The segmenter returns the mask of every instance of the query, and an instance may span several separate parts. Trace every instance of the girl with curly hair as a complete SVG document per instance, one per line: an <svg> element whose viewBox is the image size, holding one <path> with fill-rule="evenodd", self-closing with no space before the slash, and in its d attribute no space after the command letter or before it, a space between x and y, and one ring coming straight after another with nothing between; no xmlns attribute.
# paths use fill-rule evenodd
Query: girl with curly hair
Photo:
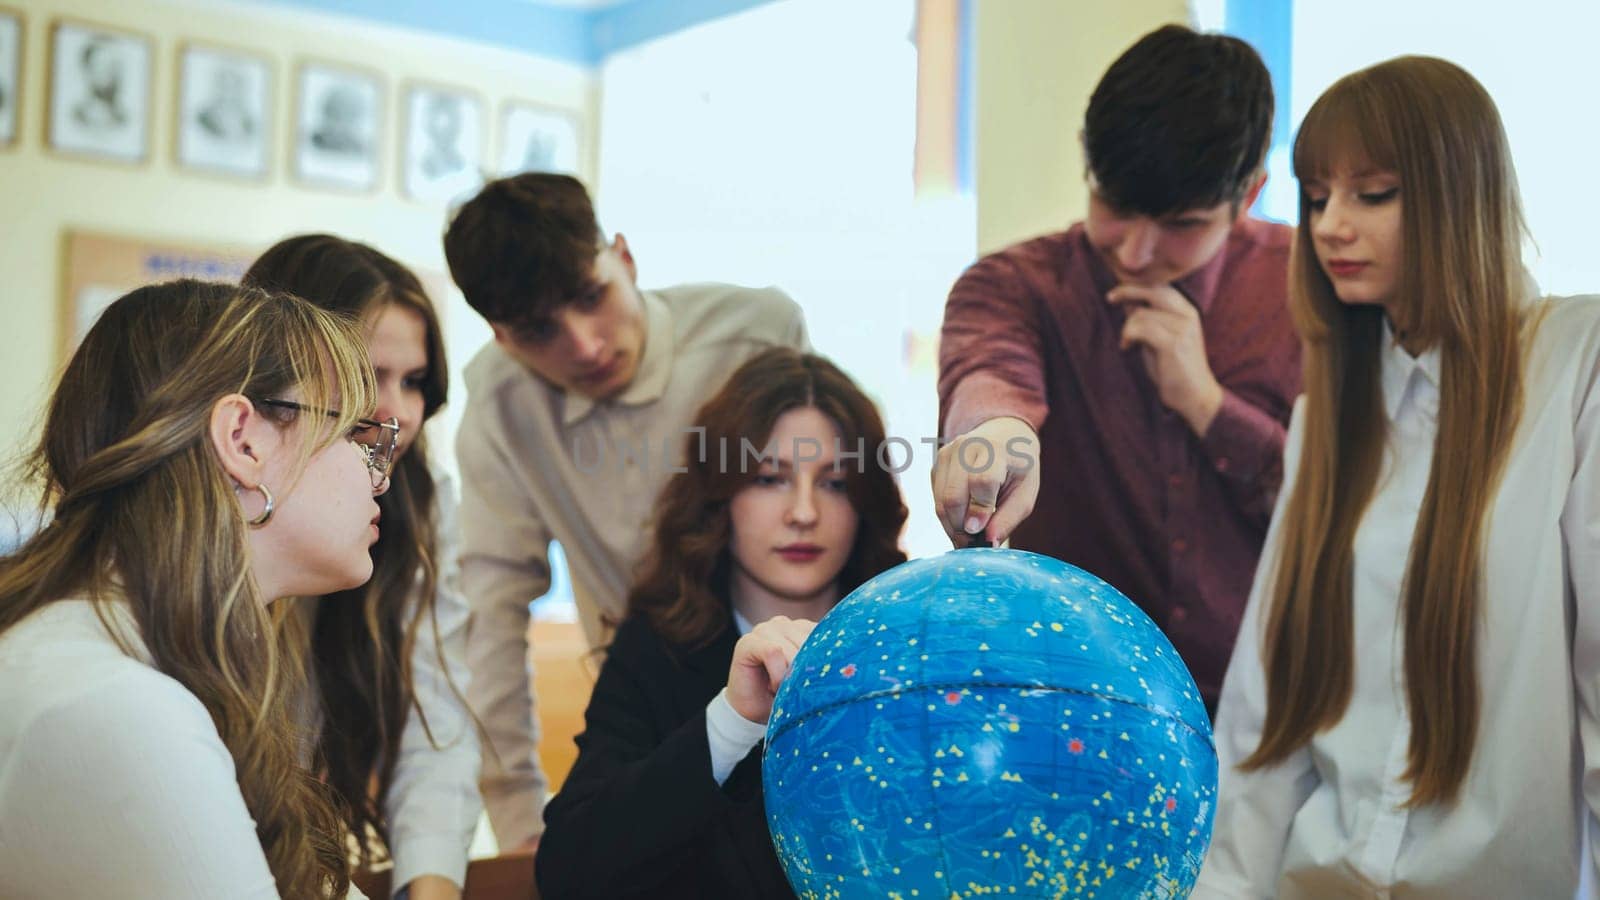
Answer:
<svg viewBox="0 0 1600 900"><path fill-rule="evenodd" d="M859 584L906 559L898 541L907 513L892 475L877 463L885 443L884 427L874 405L848 377L822 357L774 348L747 361L697 414L681 471L668 482L656 504L652 548L630 594L628 614L616 632L587 710L578 759L561 792L550 802L536 870L542 897L770 897L791 895L767 833L761 788L759 744L776 690L816 621Z"/></svg>

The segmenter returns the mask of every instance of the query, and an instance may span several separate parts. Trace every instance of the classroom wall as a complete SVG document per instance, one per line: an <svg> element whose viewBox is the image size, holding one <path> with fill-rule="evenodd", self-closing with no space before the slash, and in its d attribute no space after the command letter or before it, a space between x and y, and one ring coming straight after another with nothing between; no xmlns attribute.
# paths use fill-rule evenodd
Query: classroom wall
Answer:
<svg viewBox="0 0 1600 900"><path fill-rule="evenodd" d="M502 99L515 99L575 110L592 124L597 91L592 70L522 54L303 10L212 0L70 0L0 0L25 16L23 92L19 141L0 151L0 352L0 450L8 460L32 438L45 396L57 371L64 229L93 229L142 237L262 248L290 233L316 229L366 241L414 266L445 274L441 242L446 206L406 200L399 188L403 86L413 80L470 89L486 104L485 166L494 165ZM53 154L44 148L49 27L60 16L135 31L155 41L151 131L153 156L141 166L88 161ZM252 50L274 61L272 174L264 183L230 180L179 169L173 158L178 44L192 40ZM289 175L290 126L296 64L305 57L366 67L385 75L384 142L379 189L361 195L302 186ZM438 296L455 369L488 333L452 290ZM583 169L593 173L595 136L591 127ZM452 434L455 403L438 424Z"/></svg>
<svg viewBox="0 0 1600 900"><path fill-rule="evenodd" d="M984 254L1031 236L1059 229L1083 216L1087 204L1078 134L1091 90L1109 64L1141 35L1165 23L1189 24L1191 11L1185 0L1125 0L1115 3L1092 3L1087 0L980 0L976 5L975 163L978 251Z"/></svg>
<svg viewBox="0 0 1600 900"><path fill-rule="evenodd" d="M912 39L918 4L905 0L778 0L617 53L602 68L602 129L606 137L597 202L603 227L626 234L646 288L703 280L782 288L803 308L813 348L842 366L878 404L890 434L908 441L916 452L895 461L911 515L904 538L913 556L942 552L950 543L937 522L927 486L933 452L918 440L938 433L933 344L948 287L973 257L971 202L918 198L914 178L918 51ZM813 66L818 47L826 47L827 66Z"/></svg>
<svg viewBox="0 0 1600 900"><path fill-rule="evenodd" d="M1342 75L1402 54L1438 55L1463 67L1484 85L1498 107L1508 138L1533 243L1527 247L1524 261L1547 294L1600 293L1600 256L1594 252L1595 210L1600 204L1600 184L1593 176L1595 148L1600 145L1600 117L1594 114L1594 36L1600 32L1600 3L1565 0L1522 0L1513 14L1498 0L1411 0L1403 5L1380 0L1348 0L1337 5L1299 1L1294 8L1292 97L1282 106L1296 127L1317 97ZM1294 210L1295 186L1285 160L1279 186L1284 210Z"/></svg>

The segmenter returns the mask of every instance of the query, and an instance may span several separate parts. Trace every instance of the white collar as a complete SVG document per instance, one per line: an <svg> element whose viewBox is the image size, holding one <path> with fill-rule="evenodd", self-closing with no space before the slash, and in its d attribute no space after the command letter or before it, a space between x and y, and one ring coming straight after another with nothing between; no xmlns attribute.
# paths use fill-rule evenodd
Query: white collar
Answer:
<svg viewBox="0 0 1600 900"><path fill-rule="evenodd" d="M1391 422L1396 420L1414 382L1421 378L1417 391L1425 384L1429 394L1418 396L1431 396L1436 400L1441 383L1441 352L1437 343L1419 356L1412 357L1400 343L1386 319L1383 325L1383 345L1381 353L1381 381L1385 410Z"/></svg>

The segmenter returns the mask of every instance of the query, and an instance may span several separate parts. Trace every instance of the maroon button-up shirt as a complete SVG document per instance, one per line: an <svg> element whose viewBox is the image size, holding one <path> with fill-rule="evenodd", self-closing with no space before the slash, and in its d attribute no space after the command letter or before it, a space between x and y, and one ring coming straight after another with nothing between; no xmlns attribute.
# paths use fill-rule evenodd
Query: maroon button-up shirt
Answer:
<svg viewBox="0 0 1600 900"><path fill-rule="evenodd" d="M1011 535L1011 547L1055 556L1102 577L1142 607L1173 641L1213 711L1246 601L1280 480L1285 429L1300 385L1300 347L1286 302L1291 228L1241 217L1216 259L1173 285L1199 309L1210 367L1226 392L1223 405L1204 437L1196 436L1180 416L1165 408L1136 348L1118 349L1125 313L1105 299L1116 278L1090 246L1081 226L1021 243L983 258L960 276L947 301L940 345L941 430L952 438L993 417L1014 416L1029 422L1041 438L1041 488L1033 514Z"/></svg>

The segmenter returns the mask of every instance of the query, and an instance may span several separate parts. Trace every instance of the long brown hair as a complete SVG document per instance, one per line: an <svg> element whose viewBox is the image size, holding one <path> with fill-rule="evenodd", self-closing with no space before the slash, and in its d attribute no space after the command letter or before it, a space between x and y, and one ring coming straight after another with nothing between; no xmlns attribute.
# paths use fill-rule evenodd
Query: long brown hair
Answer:
<svg viewBox="0 0 1600 900"><path fill-rule="evenodd" d="M1391 322L1396 333L1440 352L1442 366L1438 425L1430 475L1417 519L1402 594L1405 681L1411 730L1407 771L1413 805L1454 800L1469 771L1479 720L1477 636L1482 600L1481 564L1486 521L1521 413L1524 287L1520 253L1525 230L1505 133L1486 90L1462 68L1432 57L1400 57L1344 77L1318 99L1301 126L1294 148L1294 173L1301 181L1368 168L1396 172L1401 184L1403 260ZM1354 678L1352 575L1354 537L1380 476L1388 429L1380 383L1384 309L1341 304L1313 252L1309 202L1303 192L1291 266L1290 302L1306 345L1304 431L1297 479L1285 511L1264 644L1268 707L1261 743L1241 767L1256 768L1281 760L1341 720L1350 700Z"/></svg>
<svg viewBox="0 0 1600 900"><path fill-rule="evenodd" d="M688 438L683 471L671 477L657 500L653 543L629 596L629 615L642 615L670 642L690 648L710 643L731 621L728 594L730 571L728 548L732 535L729 504L734 495L757 476L756 466L745 466L744 441L758 450L765 446L778 419L792 409L814 407L838 425L843 450L863 453L853 461L840 459L849 498L860 519L854 544L838 578L841 595L907 558L898 543L908 513L894 479L884 464L885 429L875 406L849 377L823 357L778 347L756 355L734 372L720 392L700 409L693 422L705 432Z"/></svg>
<svg viewBox="0 0 1600 900"><path fill-rule="evenodd" d="M204 705L234 761L238 784L281 894L292 897L344 896L350 882L335 799L299 764L299 732L287 701L298 689L299 660L250 575L247 529L232 485L207 437L212 405L231 392L254 398L283 397L296 388L307 407L342 410L337 422L302 416L301 469L313 453L343 436L371 408L375 391L361 337L349 323L292 297L225 285L180 281L137 289L110 305L71 358L53 397L31 468L44 484L52 521L15 553L0 560L0 633L51 602L87 597L110 628L110 604L124 599L156 668L186 687ZM257 411L286 425L296 414L260 405Z"/></svg>
<svg viewBox="0 0 1600 900"><path fill-rule="evenodd" d="M441 655L435 616L437 577L435 503L436 489L429 467L425 431L419 431L406 453L394 464L389 490L378 499L384 518L379 540L373 547L374 575L366 585L321 598L316 604L311 650L323 718L314 766L343 799L350 833L359 837L360 862L369 867L374 854L366 835L376 834L387 849L391 840L382 805L392 787L406 716L414 711L427 731L426 716L417 699L411 669L412 652L426 625L431 625L435 652ZM424 320L427 369L421 384L424 423L441 408L447 397L447 369L438 317L418 278L405 267L372 247L324 233L290 237L269 248L246 272L243 282L297 295L318 306L364 322L392 303L417 313Z"/></svg>

